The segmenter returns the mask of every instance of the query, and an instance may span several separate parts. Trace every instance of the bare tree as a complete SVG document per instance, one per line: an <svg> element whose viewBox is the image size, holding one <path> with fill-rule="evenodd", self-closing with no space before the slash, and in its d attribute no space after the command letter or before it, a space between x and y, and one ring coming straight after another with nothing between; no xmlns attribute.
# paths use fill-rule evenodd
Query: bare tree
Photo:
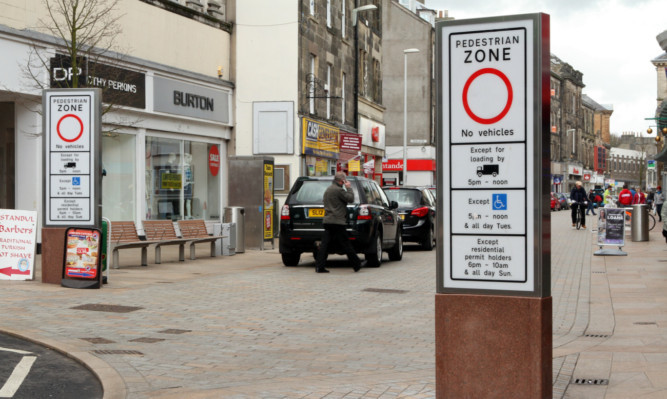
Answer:
<svg viewBox="0 0 667 399"><path fill-rule="evenodd" d="M48 17L39 20L39 26L35 29L56 38L59 48L66 56L58 61L71 67L71 78L59 82L59 87L68 87L75 88L86 86L87 82L78 81L85 67L104 58L109 58L111 53L115 50L115 39L121 32L118 22L122 15L117 12L117 7L119 0L43 0L43 5ZM46 88L44 82L38 78L43 70L50 70L52 60L48 58L39 51L33 51L31 64L27 70L31 77L41 88Z"/></svg>

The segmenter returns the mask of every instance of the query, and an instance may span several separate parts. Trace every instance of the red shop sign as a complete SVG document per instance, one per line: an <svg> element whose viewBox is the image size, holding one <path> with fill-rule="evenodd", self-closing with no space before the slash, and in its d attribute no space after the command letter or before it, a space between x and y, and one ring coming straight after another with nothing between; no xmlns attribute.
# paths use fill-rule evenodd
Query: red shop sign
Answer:
<svg viewBox="0 0 667 399"><path fill-rule="evenodd" d="M209 151L208 158L209 169L213 177L218 175L220 164L220 157L217 145L212 145Z"/></svg>

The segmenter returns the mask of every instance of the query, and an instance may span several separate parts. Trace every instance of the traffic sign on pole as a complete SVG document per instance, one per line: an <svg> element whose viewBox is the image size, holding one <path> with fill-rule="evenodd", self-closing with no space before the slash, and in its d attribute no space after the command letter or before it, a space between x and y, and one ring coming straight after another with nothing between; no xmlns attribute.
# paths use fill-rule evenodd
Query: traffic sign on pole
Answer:
<svg viewBox="0 0 667 399"><path fill-rule="evenodd" d="M541 296L550 290L543 283L541 247L534 244L542 239L542 163L543 73L550 67L540 58L542 41L539 28L539 17L529 15L469 20L449 21L438 26L439 94L439 142L438 183L440 203L439 218L443 240L439 250L438 293L469 292L514 295Z"/></svg>
<svg viewBox="0 0 667 399"><path fill-rule="evenodd" d="M100 221L101 151L100 143L101 93L100 89L52 89L44 91L43 99L44 121L44 226L98 226Z"/></svg>

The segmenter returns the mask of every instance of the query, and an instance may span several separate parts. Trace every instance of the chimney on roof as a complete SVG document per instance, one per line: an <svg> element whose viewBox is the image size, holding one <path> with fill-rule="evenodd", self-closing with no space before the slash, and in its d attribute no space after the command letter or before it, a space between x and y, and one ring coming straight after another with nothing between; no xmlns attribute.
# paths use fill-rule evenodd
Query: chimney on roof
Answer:
<svg viewBox="0 0 667 399"><path fill-rule="evenodd" d="M659 44L663 50L667 51L667 30L665 30L656 37L657 40Z"/></svg>

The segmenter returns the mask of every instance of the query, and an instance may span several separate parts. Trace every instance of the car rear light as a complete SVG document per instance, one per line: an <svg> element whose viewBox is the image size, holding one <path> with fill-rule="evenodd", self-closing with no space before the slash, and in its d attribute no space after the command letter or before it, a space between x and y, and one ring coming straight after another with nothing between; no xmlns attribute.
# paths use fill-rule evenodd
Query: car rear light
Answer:
<svg viewBox="0 0 667 399"><path fill-rule="evenodd" d="M367 205L361 205L359 208L358 217L357 215L357 220L370 220L371 218L371 213Z"/></svg>
<svg viewBox="0 0 667 399"><path fill-rule="evenodd" d="M429 208L425 207L421 207L421 208L414 209L411 213L411 215L419 217L425 217L429 212Z"/></svg>
<svg viewBox="0 0 667 399"><path fill-rule="evenodd" d="M283 205L281 212L281 220L290 220L290 218L289 205L285 204L286 205Z"/></svg>

